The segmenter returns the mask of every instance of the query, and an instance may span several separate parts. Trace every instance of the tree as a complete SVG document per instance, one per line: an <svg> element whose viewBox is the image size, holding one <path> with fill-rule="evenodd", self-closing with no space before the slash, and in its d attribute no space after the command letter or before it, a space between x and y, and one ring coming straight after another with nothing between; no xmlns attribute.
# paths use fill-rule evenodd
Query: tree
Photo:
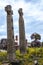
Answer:
<svg viewBox="0 0 43 65"><path fill-rule="evenodd" d="M34 39L34 41L32 41L31 45L34 46L38 46L39 47L41 45L39 39L40 41L41 37L38 33L34 33L31 35L31 39Z"/></svg>

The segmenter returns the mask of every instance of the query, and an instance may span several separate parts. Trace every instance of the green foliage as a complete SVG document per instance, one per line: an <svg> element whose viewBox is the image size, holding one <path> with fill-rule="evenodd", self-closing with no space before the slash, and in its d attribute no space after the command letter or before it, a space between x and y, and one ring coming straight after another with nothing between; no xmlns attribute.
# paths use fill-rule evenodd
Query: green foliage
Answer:
<svg viewBox="0 0 43 65"><path fill-rule="evenodd" d="M33 65L33 62L35 58L38 58L38 61L40 65L42 65L43 63L43 47L37 48L39 47L35 48L27 48L27 53L23 54L20 53L20 50L16 50L15 55L16 53L16 59L19 60L21 65ZM0 50L0 62L5 61L3 60L7 60L7 52L1 52ZM0 64L1 65L3 63L0 63Z"/></svg>
<svg viewBox="0 0 43 65"><path fill-rule="evenodd" d="M2 62L0 62L0 65L2 65Z"/></svg>
<svg viewBox="0 0 43 65"><path fill-rule="evenodd" d="M7 52L1 52L0 50L0 61L6 60L7 58Z"/></svg>
<svg viewBox="0 0 43 65"><path fill-rule="evenodd" d="M38 58L38 61L40 65L43 64L43 48L42 47L38 48L39 47L35 48L27 48L27 53L25 54L21 54L19 50L16 51L16 58L19 60L21 60L22 64L27 65L32 65L35 58Z"/></svg>
<svg viewBox="0 0 43 65"><path fill-rule="evenodd" d="M41 38L41 37L38 33L34 33L31 35L31 39L40 40Z"/></svg>

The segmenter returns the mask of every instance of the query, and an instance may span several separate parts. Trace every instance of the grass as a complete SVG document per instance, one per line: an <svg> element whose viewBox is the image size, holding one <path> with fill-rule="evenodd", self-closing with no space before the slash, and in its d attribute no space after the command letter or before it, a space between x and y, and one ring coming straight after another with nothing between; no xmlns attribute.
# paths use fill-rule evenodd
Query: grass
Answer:
<svg viewBox="0 0 43 65"><path fill-rule="evenodd" d="M39 64L39 65L43 65L43 47L37 48L39 47L35 48L27 48L27 53L23 55L23 54L20 53L20 50L16 50L15 55L16 53L16 59L21 60L21 65L33 65L35 57L36 59L36 56ZM0 65L2 65L2 63L5 59L6 62L7 58L7 52L2 52L4 51L0 52Z"/></svg>

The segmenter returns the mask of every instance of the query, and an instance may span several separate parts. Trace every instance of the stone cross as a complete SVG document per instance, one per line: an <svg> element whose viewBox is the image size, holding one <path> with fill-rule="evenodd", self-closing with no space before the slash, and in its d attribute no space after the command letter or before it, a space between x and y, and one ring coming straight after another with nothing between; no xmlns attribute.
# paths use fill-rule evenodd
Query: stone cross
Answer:
<svg viewBox="0 0 43 65"><path fill-rule="evenodd" d="M7 5L5 8L5 10L7 13L7 38L8 42L7 47L8 54L8 58L10 62L13 62L15 58L14 49L14 36L13 23L13 16L12 18L13 12L11 8L11 5Z"/></svg>
<svg viewBox="0 0 43 65"><path fill-rule="evenodd" d="M19 15L19 40L20 48L20 52L24 54L25 52L26 54L26 44L25 37L25 33L24 22L22 9L21 7L18 11Z"/></svg>

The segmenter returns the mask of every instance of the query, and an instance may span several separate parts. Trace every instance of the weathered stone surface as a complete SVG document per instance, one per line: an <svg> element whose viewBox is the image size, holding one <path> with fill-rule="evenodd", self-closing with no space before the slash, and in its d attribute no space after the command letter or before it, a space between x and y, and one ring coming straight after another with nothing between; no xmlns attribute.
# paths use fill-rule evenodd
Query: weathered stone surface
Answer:
<svg viewBox="0 0 43 65"><path fill-rule="evenodd" d="M26 53L26 44L25 37L25 33L24 22L22 9L21 7L18 11L19 15L19 37L20 49L21 54L22 53Z"/></svg>
<svg viewBox="0 0 43 65"><path fill-rule="evenodd" d="M8 54L8 58L10 62L14 61L15 57L14 50L14 37L13 24L13 16L12 18L13 12L11 6L12 5L8 5L5 7L5 11L7 12L7 37L8 43L7 48Z"/></svg>

